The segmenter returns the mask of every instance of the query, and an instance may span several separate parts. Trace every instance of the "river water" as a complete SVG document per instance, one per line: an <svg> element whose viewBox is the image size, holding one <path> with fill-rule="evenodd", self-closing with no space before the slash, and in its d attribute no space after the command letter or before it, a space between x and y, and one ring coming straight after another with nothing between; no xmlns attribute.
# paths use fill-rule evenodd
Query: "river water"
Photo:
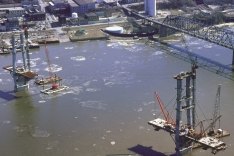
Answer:
<svg viewBox="0 0 234 156"><path fill-rule="evenodd" d="M40 93L41 87L37 86L31 80L29 91L13 94L13 80L9 73L3 70L0 71L0 146L0 156L103 156L126 155L161 156L173 154L175 146L171 137L163 131L155 132L153 128L146 123L154 118L154 114L160 114L159 106L155 103L153 93L157 90L165 104L169 103L168 110L175 104L170 102L176 96L176 82L172 77L182 71L190 70L190 64L167 54L166 51L173 50L156 43L145 44L146 41L126 40L93 41L55 44L48 46L50 62L54 72L63 78L63 84L70 88L62 93L51 95L44 95ZM222 83L221 96L221 112L222 116L221 123L222 128L228 130L233 134L234 130L233 123L234 111L234 82L230 80L200 68L197 72L197 99L199 106L197 111L200 119L211 118L215 101L216 92L218 84ZM188 43L192 51L225 64L230 64L232 55L230 50L199 40L189 38ZM33 70L38 72L40 76L48 76L48 68L44 46L37 50L33 50L30 56ZM234 152L232 146L234 142L233 135L222 140L227 143L228 148L216 155L231 156ZM1 67L11 64L11 55L0 56L0 63ZM194 150L191 156L205 156L212 155L209 150ZM22 64L22 60L18 52L17 57L17 65Z"/></svg>

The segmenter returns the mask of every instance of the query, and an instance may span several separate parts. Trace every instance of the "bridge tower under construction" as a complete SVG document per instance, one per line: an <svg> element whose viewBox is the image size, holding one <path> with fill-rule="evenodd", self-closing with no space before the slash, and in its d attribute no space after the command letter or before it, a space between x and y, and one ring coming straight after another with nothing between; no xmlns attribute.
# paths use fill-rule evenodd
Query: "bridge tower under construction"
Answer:
<svg viewBox="0 0 234 156"><path fill-rule="evenodd" d="M8 71L9 71L13 78L14 84L14 90L15 92L23 90L29 88L29 81L37 76L37 73L31 71L30 62L29 48L28 33L27 29L25 29L24 32L20 32L19 34L12 34L11 38L12 50L12 65L9 65L2 68ZM22 56L23 65L21 66L17 66L16 63L16 51L18 51L18 50L21 52ZM20 39L20 45L16 43L16 40ZM26 39L26 43L25 41Z"/></svg>
<svg viewBox="0 0 234 156"><path fill-rule="evenodd" d="M144 0L144 5L145 13L150 16L153 17L157 16L156 15L156 4L157 0Z"/></svg>

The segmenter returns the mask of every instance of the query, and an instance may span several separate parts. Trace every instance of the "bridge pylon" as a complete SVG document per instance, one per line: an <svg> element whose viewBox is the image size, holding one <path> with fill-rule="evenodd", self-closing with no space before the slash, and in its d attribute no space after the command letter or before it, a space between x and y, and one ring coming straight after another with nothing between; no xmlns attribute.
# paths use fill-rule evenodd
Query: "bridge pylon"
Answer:
<svg viewBox="0 0 234 156"><path fill-rule="evenodd" d="M11 39L12 49L12 65L9 65L2 68L8 71L9 71L13 78L14 84L14 91L16 92L29 88L29 86L28 82L36 76L38 74L30 70L30 63L28 43L28 39L26 35L25 34L26 43L26 45L24 41L24 37L22 32L20 32L20 46L16 44L16 36L17 35L13 34ZM20 50L20 51L22 54L23 65L21 66L16 66L16 50ZM26 62L27 59L27 64ZM18 35L17 37L19 37ZM26 48L26 52L25 50ZM26 57L25 55L26 53Z"/></svg>

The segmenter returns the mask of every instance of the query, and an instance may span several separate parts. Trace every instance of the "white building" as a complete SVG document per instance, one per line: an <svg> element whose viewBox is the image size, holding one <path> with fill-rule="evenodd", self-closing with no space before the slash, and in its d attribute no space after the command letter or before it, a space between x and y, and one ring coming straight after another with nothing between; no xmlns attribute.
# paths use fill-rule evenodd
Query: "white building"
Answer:
<svg viewBox="0 0 234 156"><path fill-rule="evenodd" d="M144 5L145 3L144 7L145 11L146 14L153 17L156 16L156 1L158 0L144 0Z"/></svg>

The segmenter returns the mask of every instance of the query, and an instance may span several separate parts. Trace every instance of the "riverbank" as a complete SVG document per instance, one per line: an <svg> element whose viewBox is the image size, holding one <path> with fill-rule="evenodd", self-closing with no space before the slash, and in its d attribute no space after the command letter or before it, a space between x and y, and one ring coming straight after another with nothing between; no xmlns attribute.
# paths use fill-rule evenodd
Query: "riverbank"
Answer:
<svg viewBox="0 0 234 156"><path fill-rule="evenodd" d="M108 35L101 31L101 29L103 29L107 27L116 25L124 27L125 24L126 26L126 22L119 22L117 23L113 23L109 24L105 23L92 25L88 25L75 27L70 27L62 28L63 31L66 32L67 37L68 35L69 40L73 42L76 41L94 40L109 39L109 35Z"/></svg>

